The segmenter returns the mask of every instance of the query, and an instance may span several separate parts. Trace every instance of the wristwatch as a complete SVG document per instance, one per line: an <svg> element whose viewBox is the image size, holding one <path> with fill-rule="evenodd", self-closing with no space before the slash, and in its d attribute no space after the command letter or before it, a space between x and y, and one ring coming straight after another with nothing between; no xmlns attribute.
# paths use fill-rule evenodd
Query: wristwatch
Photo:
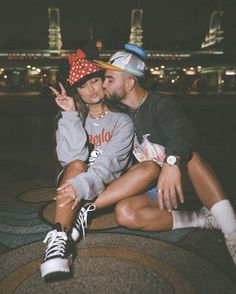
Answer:
<svg viewBox="0 0 236 294"><path fill-rule="evenodd" d="M170 155L165 158L165 162L170 166L177 165L179 165L180 162L180 158L177 156L174 155Z"/></svg>

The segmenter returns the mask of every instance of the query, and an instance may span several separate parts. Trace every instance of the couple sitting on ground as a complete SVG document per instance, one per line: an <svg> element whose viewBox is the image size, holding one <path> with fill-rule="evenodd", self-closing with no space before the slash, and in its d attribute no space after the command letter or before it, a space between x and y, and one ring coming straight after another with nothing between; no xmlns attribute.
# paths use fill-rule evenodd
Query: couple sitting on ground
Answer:
<svg viewBox="0 0 236 294"><path fill-rule="evenodd" d="M126 43L125 49L114 54L108 63L89 60L79 48L75 56L69 55L70 70L69 83L73 94L67 96L68 90L60 83L60 91L52 88L56 102L61 110L56 136L57 143L56 152L64 171L59 175L55 211L55 224L44 240L47 245L44 260L41 266L41 273L44 280L70 273L70 261L73 254L73 245L85 232L88 217L96 210L115 204L115 214L117 222L124 227L148 231L160 231L194 227L206 229L219 229L223 232L228 250L236 264L236 217L233 208L214 173L197 151L197 134L191 123L182 112L180 107L173 98L161 95L157 92L150 92L141 86L144 75L146 52L140 47ZM185 170L203 207L196 211L181 210L181 203L189 200L182 184L183 170ZM138 162L134 165L132 153L134 154Z"/></svg>

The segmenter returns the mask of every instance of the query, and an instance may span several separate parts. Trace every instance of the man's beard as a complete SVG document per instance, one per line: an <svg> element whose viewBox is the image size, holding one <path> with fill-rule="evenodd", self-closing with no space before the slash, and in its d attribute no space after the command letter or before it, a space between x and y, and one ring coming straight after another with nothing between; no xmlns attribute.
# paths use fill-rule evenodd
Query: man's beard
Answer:
<svg viewBox="0 0 236 294"><path fill-rule="evenodd" d="M120 98L117 96L113 96L109 97L109 98L105 96L105 104L108 108L111 111L116 112L120 112L130 114L130 110L128 106L122 103L121 98Z"/></svg>
<svg viewBox="0 0 236 294"><path fill-rule="evenodd" d="M113 95L111 95L107 96L105 91L105 98L112 101L117 102L122 102L120 101L124 98L120 96L115 94Z"/></svg>

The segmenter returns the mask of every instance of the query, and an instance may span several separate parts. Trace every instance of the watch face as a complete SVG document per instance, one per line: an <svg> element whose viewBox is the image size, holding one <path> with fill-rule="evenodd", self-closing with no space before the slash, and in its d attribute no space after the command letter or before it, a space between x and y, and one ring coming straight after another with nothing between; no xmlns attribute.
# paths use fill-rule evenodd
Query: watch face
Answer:
<svg viewBox="0 0 236 294"><path fill-rule="evenodd" d="M169 157L168 155L166 162L170 165L175 165L175 164L177 160L175 156L170 155Z"/></svg>

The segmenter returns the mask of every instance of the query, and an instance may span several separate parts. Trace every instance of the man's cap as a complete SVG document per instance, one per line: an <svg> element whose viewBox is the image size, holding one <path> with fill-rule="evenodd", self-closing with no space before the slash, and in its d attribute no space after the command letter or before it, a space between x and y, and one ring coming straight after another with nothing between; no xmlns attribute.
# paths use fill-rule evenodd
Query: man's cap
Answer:
<svg viewBox="0 0 236 294"><path fill-rule="evenodd" d="M102 68L95 64L90 60L86 58L86 54L80 49L78 49L75 55L68 54L68 60L70 65L69 80L70 85L76 86L80 86L87 81L92 78L98 76L102 76L104 71Z"/></svg>
<svg viewBox="0 0 236 294"><path fill-rule="evenodd" d="M94 60L94 62L103 68L113 70L115 71L126 72L137 77L142 77L144 76L145 68L145 63L144 61L147 55L145 51L140 47L136 45L128 43L124 46L124 51L119 51L112 55L109 61L110 62L105 62L97 60Z"/></svg>

